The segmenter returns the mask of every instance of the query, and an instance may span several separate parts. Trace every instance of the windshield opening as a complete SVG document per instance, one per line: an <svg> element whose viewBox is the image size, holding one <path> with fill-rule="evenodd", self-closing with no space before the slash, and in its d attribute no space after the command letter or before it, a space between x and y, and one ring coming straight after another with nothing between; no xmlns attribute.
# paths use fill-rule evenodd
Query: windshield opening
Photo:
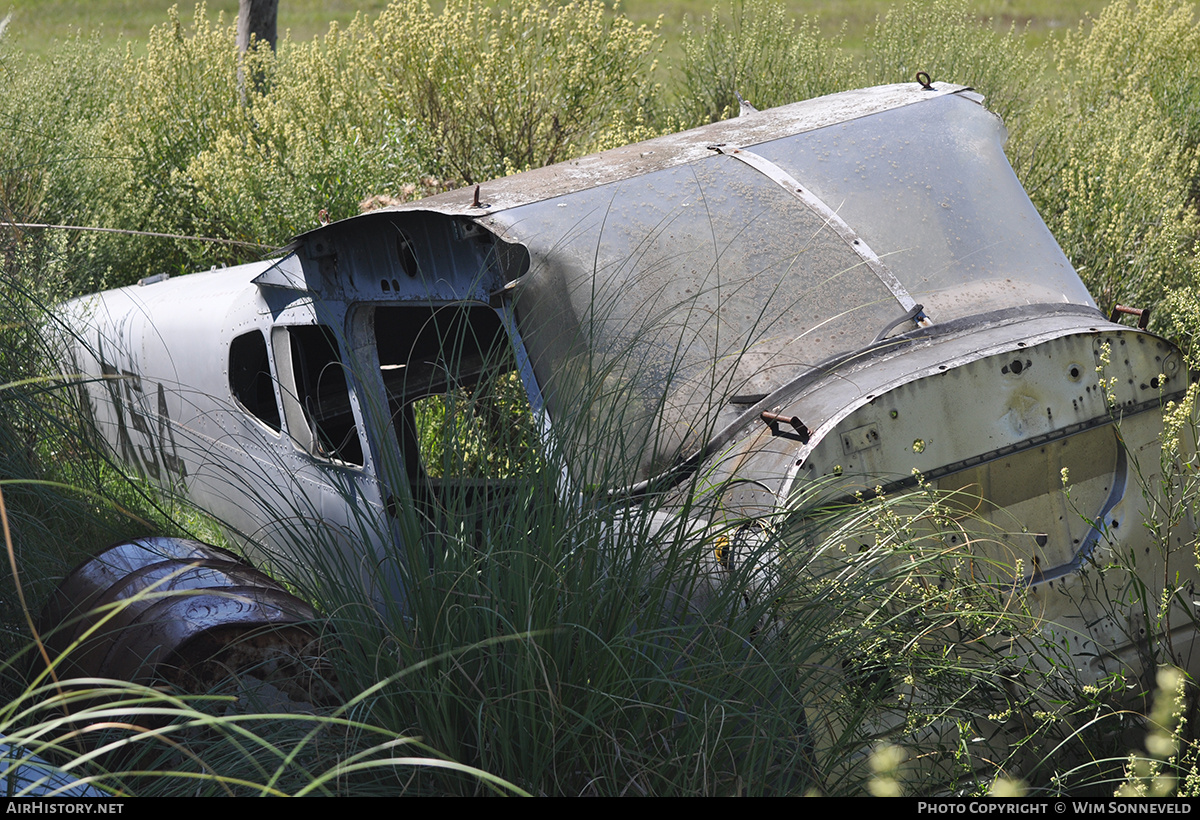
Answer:
<svg viewBox="0 0 1200 820"><path fill-rule="evenodd" d="M480 518L486 510L510 502L517 483L540 466L540 447L529 403L515 369L515 357L499 313L485 304L462 303L438 306L416 305L369 307L391 425L414 498L423 513L436 520L450 513Z"/></svg>

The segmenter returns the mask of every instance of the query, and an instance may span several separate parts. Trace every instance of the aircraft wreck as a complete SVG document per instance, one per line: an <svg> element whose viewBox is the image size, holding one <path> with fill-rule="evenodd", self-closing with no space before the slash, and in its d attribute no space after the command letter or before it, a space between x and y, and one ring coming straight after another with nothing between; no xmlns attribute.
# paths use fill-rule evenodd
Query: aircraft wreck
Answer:
<svg viewBox="0 0 1200 820"><path fill-rule="evenodd" d="M1147 636L1139 613L1105 609L1084 566L1115 546L1139 556L1152 595L1170 575L1195 579L1192 548L1165 555L1142 522L1156 514L1137 481L1157 474L1164 405L1183 396L1190 378L1181 353L1171 342L1103 314L1034 209L1003 154L1004 127L970 88L924 83L862 89L772 109L325 225L296 238L279 259L174 278L159 277L71 302L60 313L71 335L64 371L81 374L84 405L105 441L129 468L177 490L283 563L316 521L339 559L379 595L403 595L394 544L414 536L401 511L490 504L503 497L504 476L443 480L422 443L416 410L421 401L512 372L544 437L570 424L574 448L563 488L608 488L615 496L676 490L698 469L724 491L705 511L712 525L768 515L816 480L841 494L912 487L915 471L940 490L975 488L985 517L1010 534L992 557L1016 567L1051 625L1067 634L1082 679L1097 680L1122 666L1141 669ZM1194 658L1195 625L1190 603L1180 603L1171 641L1185 662Z"/></svg>

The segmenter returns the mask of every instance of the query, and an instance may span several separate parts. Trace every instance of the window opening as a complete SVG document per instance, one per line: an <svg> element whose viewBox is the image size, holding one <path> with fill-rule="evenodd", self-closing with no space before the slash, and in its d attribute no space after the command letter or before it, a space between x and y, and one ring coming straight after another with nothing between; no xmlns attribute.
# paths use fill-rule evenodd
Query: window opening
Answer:
<svg viewBox="0 0 1200 820"><path fill-rule="evenodd" d="M230 391L244 409L276 433L281 431L281 415L276 394L264 335L256 330L237 337L231 341L229 359Z"/></svg>
<svg viewBox="0 0 1200 820"><path fill-rule="evenodd" d="M292 365L297 395L306 421L312 433L314 454L360 466L364 463L362 446L358 435L344 369L333 334L324 325L289 327Z"/></svg>

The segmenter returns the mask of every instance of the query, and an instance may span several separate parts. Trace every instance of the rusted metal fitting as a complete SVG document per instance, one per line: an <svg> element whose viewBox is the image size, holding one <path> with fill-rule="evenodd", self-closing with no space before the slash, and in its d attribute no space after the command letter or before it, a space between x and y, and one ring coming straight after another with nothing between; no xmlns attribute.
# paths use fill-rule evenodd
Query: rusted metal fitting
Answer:
<svg viewBox="0 0 1200 820"><path fill-rule="evenodd" d="M772 435L791 439L799 441L803 444L808 444L811 434L809 430L797 416L790 416L764 411L761 415L762 420L771 430ZM783 431L780 427L781 423L790 425L795 432Z"/></svg>
<svg viewBox="0 0 1200 820"><path fill-rule="evenodd" d="M1114 306L1109 318L1110 322L1117 323L1121 315L1129 315L1138 317L1137 328L1145 330L1148 326L1151 312L1149 308L1134 308L1118 304Z"/></svg>

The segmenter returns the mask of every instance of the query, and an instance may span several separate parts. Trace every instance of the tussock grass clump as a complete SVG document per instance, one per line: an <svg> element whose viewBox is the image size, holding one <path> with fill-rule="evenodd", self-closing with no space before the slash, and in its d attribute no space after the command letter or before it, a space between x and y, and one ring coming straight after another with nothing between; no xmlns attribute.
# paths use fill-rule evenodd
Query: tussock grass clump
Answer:
<svg viewBox="0 0 1200 820"><path fill-rule="evenodd" d="M944 621L967 611L946 592L935 602L926 594L948 556L909 542L898 550L885 544L852 567L831 567L821 549L813 556L759 523L708 531L692 527L649 501L616 513L539 504L536 489L521 502L492 516L482 540L470 528L449 526L408 558L423 561L406 586L407 612L385 608L382 616L342 588L320 590L333 612L342 649L337 676L355 690L400 665L415 669L363 704L373 723L406 729L458 761L495 773L534 794L582 795L854 793L864 787L866 749L881 733L918 747L931 733L949 741L1010 706L997 668L1013 664L1012 647L947 657ZM986 590L971 598L977 620L955 623L952 640L968 642L1031 622L981 602L993 596ZM947 782L970 780L981 759L957 760L952 745L924 775ZM480 784L431 770L421 773L419 788L437 793L476 793Z"/></svg>

